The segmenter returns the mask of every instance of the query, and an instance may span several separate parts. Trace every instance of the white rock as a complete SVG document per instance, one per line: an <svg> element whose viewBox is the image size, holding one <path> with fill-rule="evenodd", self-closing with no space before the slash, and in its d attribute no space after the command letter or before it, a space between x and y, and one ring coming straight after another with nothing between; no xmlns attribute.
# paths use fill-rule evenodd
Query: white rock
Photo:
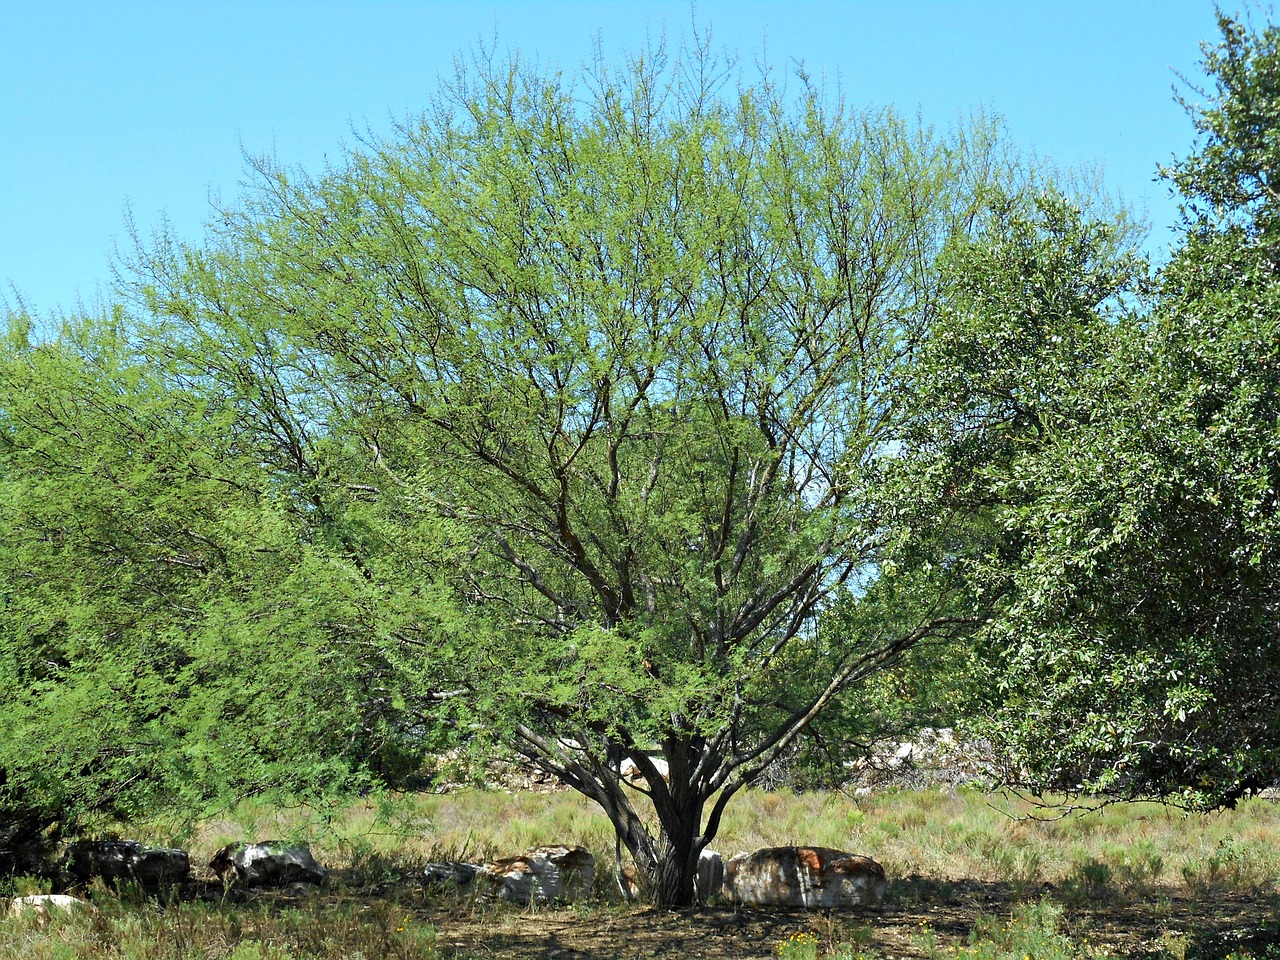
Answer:
<svg viewBox="0 0 1280 960"><path fill-rule="evenodd" d="M523 903L534 902L538 903L569 900L589 894L594 884L595 858L581 846L559 846L534 847L519 856L486 863L477 881L483 883L492 895L502 899Z"/></svg>
<svg viewBox="0 0 1280 960"><path fill-rule="evenodd" d="M626 758L619 764L619 773L622 780L627 783L634 786L646 784L645 778L638 765L630 758ZM666 760L660 757L651 757L650 761L664 781L669 779L669 766Z"/></svg>
<svg viewBox="0 0 1280 960"><path fill-rule="evenodd" d="M315 860L307 846L290 846L274 840L247 845L227 845L217 852L209 865L224 883L233 880L246 886L273 887L285 887L292 883L323 884L328 874Z"/></svg>
<svg viewBox="0 0 1280 960"><path fill-rule="evenodd" d="M723 892L726 898L735 903L762 906L825 908L879 905L888 884L882 866L870 858L827 848L801 847L776 847L734 856L724 864Z"/></svg>
<svg viewBox="0 0 1280 960"><path fill-rule="evenodd" d="M40 895L31 895L14 898L11 902L8 912L11 917L15 917L28 913L46 914L53 910L70 910L84 908L89 906L86 902L72 896L57 894L44 894Z"/></svg>

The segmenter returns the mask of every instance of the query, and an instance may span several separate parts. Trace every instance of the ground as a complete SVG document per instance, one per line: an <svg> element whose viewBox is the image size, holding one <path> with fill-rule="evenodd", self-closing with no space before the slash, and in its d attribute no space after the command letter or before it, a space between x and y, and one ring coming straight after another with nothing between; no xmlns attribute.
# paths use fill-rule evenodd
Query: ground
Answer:
<svg viewBox="0 0 1280 960"><path fill-rule="evenodd" d="M856 944L888 958L928 958L921 932L931 930L938 946L964 945L980 916L1008 920L1015 905L1028 897L1029 891L1014 886L966 881L948 883L914 878L896 882L883 909L845 912L772 911L717 905L682 911L612 907L517 908L499 904L483 910L449 908L437 901L414 910L415 917L438 926L440 947L445 956L595 960L610 958L690 957L715 959L778 957L777 945L798 931L816 932L825 950L839 944ZM1239 947L1260 955L1266 944L1280 944L1280 904L1274 896L1232 893L1203 898L1160 893L1145 901L1065 909L1065 932L1074 939L1130 957L1207 957L1222 958ZM1029 892L1053 898L1055 890Z"/></svg>

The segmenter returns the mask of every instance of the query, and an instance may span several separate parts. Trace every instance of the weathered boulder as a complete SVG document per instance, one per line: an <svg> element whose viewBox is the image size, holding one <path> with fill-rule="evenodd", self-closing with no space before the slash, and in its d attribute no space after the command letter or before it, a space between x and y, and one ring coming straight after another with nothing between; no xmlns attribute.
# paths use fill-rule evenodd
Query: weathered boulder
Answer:
<svg viewBox="0 0 1280 960"><path fill-rule="evenodd" d="M233 882L252 887L284 887L297 883L322 885L327 877L327 871L318 864L307 846L290 846L278 841L265 841L245 846L232 844L220 848L209 865L224 883Z"/></svg>
<svg viewBox="0 0 1280 960"><path fill-rule="evenodd" d="M187 851L175 848L155 847L147 846L135 841L100 840L96 841L77 841L69 846L66 855L66 869L81 883L97 877L112 882L131 880L151 889L181 883L189 876L190 860Z"/></svg>
<svg viewBox="0 0 1280 960"><path fill-rule="evenodd" d="M8 912L8 916L15 917L30 913L47 914L52 910L68 910L85 908L89 906L86 902L72 896L57 894L43 894L24 896L15 898L11 901Z"/></svg>
<svg viewBox="0 0 1280 960"><path fill-rule="evenodd" d="M700 854L695 876L695 900L700 903L705 903L714 895L721 893L724 880L724 863L720 854L705 848Z"/></svg>
<svg viewBox="0 0 1280 960"><path fill-rule="evenodd" d="M542 846L533 848L521 855L486 863L479 877L487 892L498 898L521 903L563 901L590 894L594 883L595 860L591 853L579 846Z"/></svg>
<svg viewBox="0 0 1280 960"><path fill-rule="evenodd" d="M431 862L426 865L423 871L424 882L428 885L450 887L460 892L472 889L476 879L484 870L484 866L459 862Z"/></svg>
<svg viewBox="0 0 1280 960"><path fill-rule="evenodd" d="M888 886L883 866L870 858L827 848L803 847L775 847L731 857L724 865L723 893L727 899L740 904L765 906L823 908L879 905Z"/></svg>
<svg viewBox="0 0 1280 960"><path fill-rule="evenodd" d="M622 760L619 766L619 775L624 783L632 786L643 787L647 782L638 764L631 757ZM651 757L650 761L658 773L664 781L669 780L669 764L663 757Z"/></svg>

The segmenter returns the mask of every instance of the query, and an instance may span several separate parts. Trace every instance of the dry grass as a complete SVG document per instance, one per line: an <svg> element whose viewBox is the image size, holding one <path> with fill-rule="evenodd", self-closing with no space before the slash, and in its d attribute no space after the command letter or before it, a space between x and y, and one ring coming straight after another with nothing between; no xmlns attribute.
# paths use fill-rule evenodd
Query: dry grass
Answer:
<svg viewBox="0 0 1280 960"><path fill-rule="evenodd" d="M807 793L748 791L730 805L714 847L726 854L772 845L807 844L845 849L875 857L895 876L917 875L937 880L973 880L1033 887L1091 882L1112 896L1143 895L1151 889L1170 888L1198 894L1220 889L1263 894L1273 892L1280 873L1280 802L1257 799L1244 802L1236 810L1193 815L1156 804L1115 804L1054 819L1053 811L1021 799L969 790L884 791L858 801L839 792ZM375 857L416 865L432 859L482 859L513 854L538 843L578 843L595 852L604 873L613 866L614 837L607 820L593 804L574 793L541 794L469 790L448 794L393 798L379 806L365 801L335 812L242 810L236 816L203 825L188 841L198 862L224 843L278 837L308 837L322 860L343 867Z"/></svg>
<svg viewBox="0 0 1280 960"><path fill-rule="evenodd" d="M802 843L844 848L877 857L895 878L883 913L861 916L773 914L714 907L687 914L666 914L619 905L611 885L614 841L606 818L576 794L515 794L475 790L356 803L341 810L267 809L252 803L177 836L163 824L133 825L127 835L155 842L180 842L200 865L223 843L276 838L305 840L336 875L327 893L304 901L265 896L227 897L211 883L167 904L99 889L88 891L96 909L85 915L0 921L0 960L86 958L281 960L300 958L529 956L597 958L686 954L723 958L788 956L1081 959L1124 956L1178 960L1228 957L1280 960L1280 946L1270 947L1280 871L1280 803L1256 800L1215 815L1190 815L1153 805L1117 805L1057 820L1033 819L1044 812L1023 801L966 791L885 792L859 801L841 794L748 793L732 803L715 847L727 854L767 845ZM542 843L579 843L599 859L599 900L560 909L475 904L424 890L412 878L431 859L485 860ZM39 883L17 882L8 893L40 892Z"/></svg>

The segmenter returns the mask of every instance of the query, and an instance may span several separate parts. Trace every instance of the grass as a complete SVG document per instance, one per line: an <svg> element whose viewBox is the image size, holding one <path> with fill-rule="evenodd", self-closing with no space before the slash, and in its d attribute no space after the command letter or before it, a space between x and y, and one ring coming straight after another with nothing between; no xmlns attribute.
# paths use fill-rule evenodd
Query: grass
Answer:
<svg viewBox="0 0 1280 960"><path fill-rule="evenodd" d="M730 805L714 847L726 855L770 845L806 844L844 849L876 857L893 877L913 875L1014 884L1030 892L1051 882L1079 901L1144 896L1157 889L1180 889L1199 895L1227 889L1262 894L1273 892L1280 872L1280 802L1256 799L1244 802L1236 810L1194 815L1155 804L1116 804L1058 819L1028 801L967 791L888 791L856 801L840 793L746 792ZM594 805L574 793L542 794L466 790L444 795L424 795L355 804L341 811L267 810L248 805L230 816L204 824L185 840L197 863L225 843L280 837L310 840L322 861L342 867L379 863L417 865L432 859L480 860L517 853L536 843L579 843L596 853L603 874L612 869L614 838L608 822ZM156 842L174 841L154 827L133 833Z"/></svg>
<svg viewBox="0 0 1280 960"><path fill-rule="evenodd" d="M395 903L366 903L322 901L286 906L197 902L157 905L100 895L94 897L92 910L43 916L30 914L0 923L0 957L27 960L70 960L74 958L119 958L123 960L188 960L194 956L214 960L292 960L299 957L344 960L360 957L399 960L432 960L442 956L436 945L436 927L419 922Z"/></svg>
<svg viewBox="0 0 1280 960"><path fill-rule="evenodd" d="M122 833L142 840L186 845L199 868L224 843L278 838L308 841L335 881L323 895L299 901L268 895L228 897L210 883L197 898L148 900L133 891L83 890L94 905L87 913L0 920L0 960L69 958L287 960L295 958L418 958L537 955L544 938L585 937L583 956L662 955L628 951L656 924L667 938L710 924L689 941L704 946L730 927L738 932L718 956L898 958L1001 960L1081 960L1125 955L1160 960L1280 960L1267 922L1228 920L1233 904L1275 909L1280 873L1280 803L1255 799L1216 815L1189 815L1154 805L1116 805L1057 820L1034 819L1040 809L1023 800L935 789L883 793L857 801L838 793L749 792L731 804L715 847L727 855L767 845L801 843L846 849L880 859L893 879L883 914L755 917L722 907L671 921L618 903L612 882L614 839L606 819L575 793L525 794L473 790L356 803L341 810L269 809L251 803L178 836L163 824L133 825ZM515 853L538 843L580 843L598 856L597 900L560 910L476 904L424 890L413 880L428 859L481 860ZM47 891L35 880L0 882L0 895ZM1229 916L1208 933L1210 912Z"/></svg>

